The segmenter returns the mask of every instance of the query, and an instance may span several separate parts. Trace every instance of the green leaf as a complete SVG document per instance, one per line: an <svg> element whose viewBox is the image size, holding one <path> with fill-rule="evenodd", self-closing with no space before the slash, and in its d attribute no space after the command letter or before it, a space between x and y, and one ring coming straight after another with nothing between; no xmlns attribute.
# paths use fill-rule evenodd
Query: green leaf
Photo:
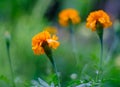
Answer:
<svg viewBox="0 0 120 87"><path fill-rule="evenodd" d="M2 75L0 76L0 80L1 80L7 83L10 83L10 81L6 76Z"/></svg>
<svg viewBox="0 0 120 87"><path fill-rule="evenodd" d="M68 81L67 87L72 87L76 85L80 84L80 80L73 80L69 82Z"/></svg>

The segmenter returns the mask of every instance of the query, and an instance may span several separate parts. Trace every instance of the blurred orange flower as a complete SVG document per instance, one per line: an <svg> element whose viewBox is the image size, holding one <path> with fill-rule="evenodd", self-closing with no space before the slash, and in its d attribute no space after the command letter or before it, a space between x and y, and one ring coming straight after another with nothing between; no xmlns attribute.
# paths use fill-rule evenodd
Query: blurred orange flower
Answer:
<svg viewBox="0 0 120 87"><path fill-rule="evenodd" d="M50 33L48 31L44 31L40 33L39 33L32 38L32 49L34 52L34 54L41 55L39 54L44 54L45 52L43 46L44 42L48 42L47 43L50 48L56 49L59 45L59 42L55 40L58 40L58 37L55 35L54 35L51 37Z"/></svg>
<svg viewBox="0 0 120 87"><path fill-rule="evenodd" d="M47 31L51 34L57 34L58 32L56 27L47 27L43 30Z"/></svg>
<svg viewBox="0 0 120 87"><path fill-rule="evenodd" d="M110 18L108 14L102 10L98 10L98 11L91 12L87 19L87 21L86 26L91 29L93 30L91 31L95 31L96 29L96 25L98 22L104 27L102 28L106 28L112 25L112 21L111 23Z"/></svg>
<svg viewBox="0 0 120 87"><path fill-rule="evenodd" d="M68 9L66 9L60 12L59 15L59 22L61 26L68 26L70 22L73 24L78 24L80 21L80 17L78 11L74 9L70 8Z"/></svg>

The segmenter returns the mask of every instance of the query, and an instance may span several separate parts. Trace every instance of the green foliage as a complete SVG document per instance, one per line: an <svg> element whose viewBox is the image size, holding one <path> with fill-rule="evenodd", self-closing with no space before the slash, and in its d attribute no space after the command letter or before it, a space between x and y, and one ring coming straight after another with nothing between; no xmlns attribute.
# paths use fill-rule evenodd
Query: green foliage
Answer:
<svg viewBox="0 0 120 87"><path fill-rule="evenodd" d="M86 18L90 11L94 9L93 5L95 0L60 0L61 4L60 5L59 10L66 8L74 8L78 10L80 14L81 18L81 24L76 27L75 35L76 41L76 45L78 53L79 61L78 65L77 66L76 61L72 51L72 45L70 41L70 35L68 31L68 29L65 29L59 26L58 21L58 16L54 16L53 20L48 21L46 16L44 16L48 9L49 7L53 5L53 1L51 0L45 1L47 0L11 0L13 1L7 0L0 0L0 70L0 87L11 87L11 76L6 46L5 40L5 36L4 35L7 30L10 34L11 35L10 46L10 54L14 77L14 81L16 85L16 87L44 87L42 86L49 87L54 87L58 84L58 80L56 76L56 74L54 74L52 65L46 55L42 55L38 56L33 54L31 47L31 41L33 36L38 33L42 31L45 27L50 26L56 26L58 29L58 34L60 43L60 47L58 49L54 50L53 49L53 54L60 78L61 87L99 87L98 84L102 87L120 87L120 61L119 63L120 57L119 53L120 49L119 43L120 41L120 23L118 19L117 18L117 22L115 18L115 25L113 22L113 28L115 29L106 29L104 33L104 50L103 61L104 59L103 75L104 79L100 82L97 82L96 80L98 68L100 52L100 46L98 38L96 33L94 32L90 32L87 28L86 30L85 24ZM116 38L114 42L113 37Z"/></svg>
<svg viewBox="0 0 120 87"><path fill-rule="evenodd" d="M1 80L7 83L8 85L10 82L10 81L6 76L2 75L0 76L0 80Z"/></svg>

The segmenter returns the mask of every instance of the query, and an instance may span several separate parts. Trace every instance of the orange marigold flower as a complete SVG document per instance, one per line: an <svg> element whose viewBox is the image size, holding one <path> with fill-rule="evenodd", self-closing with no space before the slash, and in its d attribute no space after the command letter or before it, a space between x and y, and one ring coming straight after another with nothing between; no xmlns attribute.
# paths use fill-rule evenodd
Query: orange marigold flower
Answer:
<svg viewBox="0 0 120 87"><path fill-rule="evenodd" d="M51 37L50 33L48 31L44 31L40 33L39 33L32 38L32 49L34 52L34 53L38 55L46 53L45 52L43 47L43 43L46 42L47 42L48 46L51 48L55 49L59 46L59 42L57 41L58 39L59 38L55 35L54 35Z"/></svg>
<svg viewBox="0 0 120 87"><path fill-rule="evenodd" d="M57 34L58 32L56 27L47 27L43 30L47 31L51 34Z"/></svg>
<svg viewBox="0 0 120 87"><path fill-rule="evenodd" d="M68 9L66 9L60 12L59 15L59 22L61 26L68 26L70 22L73 24L78 24L80 21L80 17L78 11L74 9L70 8Z"/></svg>
<svg viewBox="0 0 120 87"><path fill-rule="evenodd" d="M93 30L91 31L95 31L96 29L96 25L98 22L104 27L102 28L106 28L112 25L112 21L111 23L110 18L108 14L102 10L98 10L98 11L91 12L87 19L87 21L86 26L91 29Z"/></svg>

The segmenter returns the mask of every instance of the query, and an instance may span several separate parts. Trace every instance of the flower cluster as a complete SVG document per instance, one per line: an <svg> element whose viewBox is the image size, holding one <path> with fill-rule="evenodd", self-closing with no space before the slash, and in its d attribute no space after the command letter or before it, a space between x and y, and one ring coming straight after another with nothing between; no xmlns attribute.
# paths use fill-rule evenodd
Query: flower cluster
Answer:
<svg viewBox="0 0 120 87"><path fill-rule="evenodd" d="M50 48L54 48L55 49L59 46L58 37L55 35L53 34L56 34L57 30L55 27L48 27L43 30L46 30L36 35L32 38L32 49L34 52L34 53L39 55L40 54L44 54L45 52L43 45L45 41L46 44L47 43ZM97 27L97 23L98 23L104 28L106 28L112 25L112 21L111 23L110 18L108 14L102 10L98 10L98 11L91 12L87 19L87 21L86 26L91 29L93 30L91 31L95 31ZM70 9L66 9L60 12L59 15L59 23L63 26L67 26L71 23L74 24L78 24L80 21L80 17L78 11L77 11L74 9L68 8ZM52 34L52 38L51 36L50 34Z"/></svg>
<svg viewBox="0 0 120 87"><path fill-rule="evenodd" d="M80 21L80 17L78 11L74 9L70 8L68 9L66 9L60 12L59 15L59 22L61 26L68 26L70 22L73 24L78 24Z"/></svg>
<svg viewBox="0 0 120 87"><path fill-rule="evenodd" d="M87 21L86 26L91 29L93 30L91 31L95 31L96 29L96 25L98 22L104 27L102 28L106 28L112 25L112 21L111 23L110 18L108 14L102 10L98 10L98 11L91 12L87 19Z"/></svg>
<svg viewBox="0 0 120 87"><path fill-rule="evenodd" d="M58 39L59 38L55 35L54 35L51 37L50 33L48 31L44 31L40 33L39 33L32 38L32 49L34 52L34 53L38 55L46 53L45 52L43 46L44 42L48 42L47 43L50 48L56 49L59 45L59 42L57 41Z"/></svg>

